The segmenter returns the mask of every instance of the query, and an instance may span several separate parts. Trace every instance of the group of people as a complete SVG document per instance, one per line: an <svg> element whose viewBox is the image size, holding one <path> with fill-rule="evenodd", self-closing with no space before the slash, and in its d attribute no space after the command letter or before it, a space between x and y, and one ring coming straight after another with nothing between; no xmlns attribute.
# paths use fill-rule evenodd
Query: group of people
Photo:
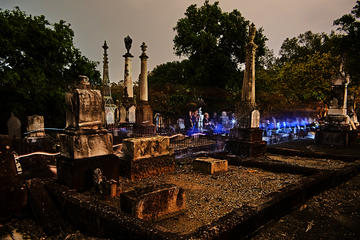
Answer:
<svg viewBox="0 0 360 240"><path fill-rule="evenodd" d="M211 132L215 131L220 132L224 131L224 132L228 131L235 126L236 122L235 113L228 113L225 111L222 112L220 117L215 111L210 119L209 113L205 112L203 115L200 107L194 111L190 110L188 114L185 118L185 126L186 130L190 130L192 131L199 132L206 131Z"/></svg>

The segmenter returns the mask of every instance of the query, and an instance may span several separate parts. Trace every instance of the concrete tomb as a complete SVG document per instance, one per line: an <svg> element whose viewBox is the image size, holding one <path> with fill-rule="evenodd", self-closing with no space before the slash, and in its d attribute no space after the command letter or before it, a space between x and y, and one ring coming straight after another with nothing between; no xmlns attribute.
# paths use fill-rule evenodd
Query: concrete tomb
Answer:
<svg viewBox="0 0 360 240"><path fill-rule="evenodd" d="M171 184L164 184L164 185L144 187L145 188L138 188L134 190L120 194L120 203L122 211L126 212L137 218L145 220L149 220L161 218L174 215L186 209L186 198L184 190L181 188Z"/></svg>
<svg viewBox="0 0 360 240"><path fill-rule="evenodd" d="M57 164L58 177L70 186L79 189L84 189L91 185L91 172L96 168L102 169L104 174L110 179L118 176L116 165L116 156L112 155L113 151L113 141L112 134L107 131L104 127L104 106L102 97L100 91L91 89L88 80L87 76L80 76L81 80L79 87L70 92L65 94L66 114L66 127L63 134L59 135L61 147L61 156Z"/></svg>
<svg viewBox="0 0 360 240"><path fill-rule="evenodd" d="M123 155L121 159L122 171L122 175L129 178L133 180L145 178L165 173L174 171L175 167L175 161L173 152L170 148L170 142L168 137L162 136L154 136L156 137L136 138L124 139L122 148L123 152Z"/></svg>

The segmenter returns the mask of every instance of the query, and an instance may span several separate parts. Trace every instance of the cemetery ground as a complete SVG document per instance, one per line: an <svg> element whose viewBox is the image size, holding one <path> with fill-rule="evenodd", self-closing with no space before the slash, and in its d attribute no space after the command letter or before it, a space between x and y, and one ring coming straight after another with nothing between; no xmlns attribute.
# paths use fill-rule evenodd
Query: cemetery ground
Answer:
<svg viewBox="0 0 360 240"><path fill-rule="evenodd" d="M51 173L36 169L30 164L23 164L23 170L29 180L34 173L39 178L31 180L32 184L44 184L46 191L55 199L53 211L60 214L48 214L52 216L58 216L62 219L30 218L35 208L30 208L27 217L2 223L0 230L3 239L97 239L101 238L120 239L237 239L241 238L260 239L360 239L358 227L360 222L360 177L358 173L360 163L357 159L360 150L358 144L350 147L323 148L313 144L308 139L268 146L268 153L264 156L249 158L240 157L224 152L199 152L193 155L176 159L176 167L174 172L134 181L121 177L119 178L121 192L125 192L147 186L174 184L186 191L186 209L179 214L166 216L158 219L148 221L135 218L121 211L119 197L100 196L91 190L80 193L58 183L54 175L50 178ZM211 175L193 170L193 160L199 157L207 157L229 160L228 172L221 172ZM56 157L43 157L36 157L36 163L43 162L42 169L47 165L53 168ZM31 157L21 160L31 162ZM48 231L52 227L59 230L57 231Z"/></svg>

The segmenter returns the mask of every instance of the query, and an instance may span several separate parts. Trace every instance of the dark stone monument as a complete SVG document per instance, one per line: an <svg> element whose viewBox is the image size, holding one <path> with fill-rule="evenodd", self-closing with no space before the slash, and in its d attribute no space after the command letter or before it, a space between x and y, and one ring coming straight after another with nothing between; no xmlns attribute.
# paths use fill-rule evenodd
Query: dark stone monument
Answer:
<svg viewBox="0 0 360 240"><path fill-rule="evenodd" d="M113 151L112 143L113 141L112 135L104 128L104 105L100 90L91 90L87 76L80 76L81 80L79 87L70 93L66 93L65 97L66 109L66 127L64 133L59 136L61 147L61 156L57 163L57 168L58 178L63 181L69 186L79 190L83 190L91 186L91 179L92 173L96 168L100 168L106 176L110 179L118 176L116 165L117 157L112 155Z"/></svg>
<svg viewBox="0 0 360 240"><path fill-rule="evenodd" d="M237 105L236 110L237 126L230 131L230 140L228 141L227 148L232 153L239 155L252 157L262 155L265 153L266 146L266 142L262 140L262 131L259 127L260 118L260 114L258 110L256 110L255 95L255 54L257 46L254 42L256 31L254 24L251 24L249 31L249 42L246 49L246 57L244 77L243 81L241 102Z"/></svg>
<svg viewBox="0 0 360 240"><path fill-rule="evenodd" d="M324 119L324 122L317 131L315 137L315 143L320 144L339 146L345 146L355 144L358 132L356 124L358 124L352 120L357 118L353 117L353 119L348 115L347 102L347 87L350 81L349 75L345 74L343 70L341 65L340 69L340 73L332 79L332 99L330 103L327 115Z"/></svg>

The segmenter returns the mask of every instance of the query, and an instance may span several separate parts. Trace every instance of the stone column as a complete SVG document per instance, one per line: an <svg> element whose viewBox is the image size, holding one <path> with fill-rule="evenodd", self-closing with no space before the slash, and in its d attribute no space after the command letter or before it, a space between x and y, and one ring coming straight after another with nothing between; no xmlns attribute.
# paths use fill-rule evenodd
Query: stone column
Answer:
<svg viewBox="0 0 360 240"><path fill-rule="evenodd" d="M254 42L255 35L256 33L256 29L254 24L251 24L251 25L249 29L249 36L250 40L246 47L246 58L244 74L241 101L250 103L255 106L255 51L256 53L257 46Z"/></svg>
<svg viewBox="0 0 360 240"><path fill-rule="evenodd" d="M103 59L103 77L102 81L103 89L102 93L104 97L107 96L111 96L110 88L109 71L108 62L108 58L107 49L109 48L106 42L107 41L104 41L104 45L102 46L104 50Z"/></svg>
<svg viewBox="0 0 360 240"><path fill-rule="evenodd" d="M147 61L148 57L145 52L147 48L146 44L143 42L141 46L142 52L141 56L140 57L141 61L141 65L140 84L140 101L148 102L148 88L147 69Z"/></svg>
<svg viewBox="0 0 360 240"><path fill-rule="evenodd" d="M133 98L133 84L131 75L131 71L132 59L133 55L129 52L131 47L132 41L132 40L128 35L124 40L127 51L128 52L124 55L123 56L125 59L124 79L125 86L127 91L127 97L129 98Z"/></svg>

